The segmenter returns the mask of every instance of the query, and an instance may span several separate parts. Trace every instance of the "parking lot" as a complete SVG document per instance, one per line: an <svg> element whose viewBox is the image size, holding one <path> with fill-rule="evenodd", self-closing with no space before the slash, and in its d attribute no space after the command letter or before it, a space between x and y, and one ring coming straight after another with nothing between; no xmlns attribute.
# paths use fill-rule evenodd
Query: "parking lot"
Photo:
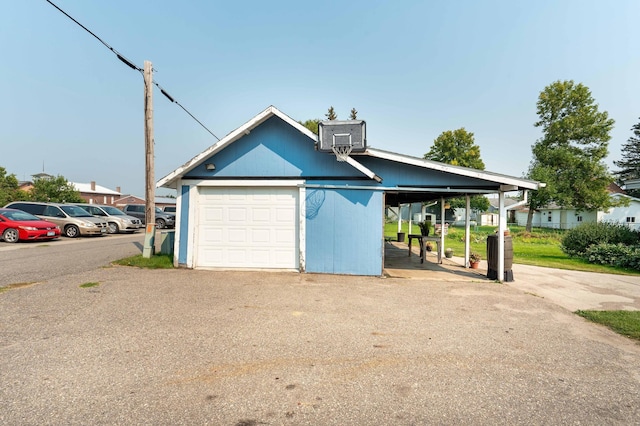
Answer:
<svg viewBox="0 0 640 426"><path fill-rule="evenodd" d="M549 300L524 289L485 280L431 280L418 276L407 278L383 278L281 273L175 270L157 271L123 267L100 267L17 288L0 294L0 370L2 374L0 422L6 424L224 424L236 425L297 424L637 424L640 420L640 345L601 327L590 323Z"/></svg>

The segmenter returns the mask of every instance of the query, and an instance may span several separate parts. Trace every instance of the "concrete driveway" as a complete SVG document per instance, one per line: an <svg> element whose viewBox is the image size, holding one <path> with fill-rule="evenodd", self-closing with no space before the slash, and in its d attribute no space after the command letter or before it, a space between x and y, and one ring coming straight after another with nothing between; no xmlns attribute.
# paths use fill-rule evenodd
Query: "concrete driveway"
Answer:
<svg viewBox="0 0 640 426"><path fill-rule="evenodd" d="M252 425L583 424L640 424L640 345L577 316L539 293L524 289L524 272L517 272L515 284L499 284L477 277L436 280L421 278L377 278L286 273L197 271L189 270L154 271L111 266L0 292L0 424L173 424ZM85 283L98 283L94 287L81 288Z"/></svg>
<svg viewBox="0 0 640 426"><path fill-rule="evenodd" d="M537 267L527 265L513 264L514 281L505 284L533 295L544 298L573 312L577 310L640 310L640 276L606 274ZM417 247L413 247L412 255L408 256L407 244L392 242L386 244L386 275L390 277L439 281L486 281L487 263L482 261L478 270L464 268L464 260L459 257L444 259L442 264L438 264L435 253L428 253L426 262L420 263Z"/></svg>

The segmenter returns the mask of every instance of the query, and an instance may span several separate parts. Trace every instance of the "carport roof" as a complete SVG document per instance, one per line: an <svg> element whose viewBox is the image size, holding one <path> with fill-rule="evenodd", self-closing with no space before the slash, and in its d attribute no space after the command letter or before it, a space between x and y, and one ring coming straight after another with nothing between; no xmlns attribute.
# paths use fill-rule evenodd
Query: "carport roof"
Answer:
<svg viewBox="0 0 640 426"><path fill-rule="evenodd" d="M473 179L473 184L458 186L448 184L444 185L424 187L425 186L402 185L386 188L387 198L387 204L395 205L399 203L405 203L436 200L442 197L448 198L466 195L496 193L502 191L537 190L546 184L535 181L492 172L447 164L369 147L363 153L352 153L352 156L363 161L362 157L370 157L444 173ZM379 176L384 179L384 175Z"/></svg>

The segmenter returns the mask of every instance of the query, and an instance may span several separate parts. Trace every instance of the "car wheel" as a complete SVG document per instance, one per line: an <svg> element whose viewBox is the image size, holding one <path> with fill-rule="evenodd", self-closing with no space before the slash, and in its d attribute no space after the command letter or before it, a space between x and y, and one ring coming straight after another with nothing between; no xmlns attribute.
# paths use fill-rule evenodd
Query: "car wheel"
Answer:
<svg viewBox="0 0 640 426"><path fill-rule="evenodd" d="M18 242L19 238L19 232L17 229L9 228L4 231L2 235L3 240L8 243L14 243Z"/></svg>
<svg viewBox="0 0 640 426"><path fill-rule="evenodd" d="M165 221L162 219L157 219L156 222L156 228L159 229L164 229L165 227Z"/></svg>
<svg viewBox="0 0 640 426"><path fill-rule="evenodd" d="M79 228L77 226L73 225L70 225L66 227L64 231L66 236L70 238L74 238L79 236L80 234Z"/></svg>
<svg viewBox="0 0 640 426"><path fill-rule="evenodd" d="M108 233L112 234L116 234L119 232L119 228L117 224L113 222L109 222L108 225Z"/></svg>

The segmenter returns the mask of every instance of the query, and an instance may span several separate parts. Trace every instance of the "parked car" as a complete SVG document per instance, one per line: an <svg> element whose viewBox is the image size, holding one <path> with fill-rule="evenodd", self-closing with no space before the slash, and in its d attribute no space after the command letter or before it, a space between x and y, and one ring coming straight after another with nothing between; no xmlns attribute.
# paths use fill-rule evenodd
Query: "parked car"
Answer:
<svg viewBox="0 0 640 426"><path fill-rule="evenodd" d="M59 226L63 234L68 237L73 238L83 235L103 235L107 233L107 222L93 216L88 212L80 207L68 204L37 202L30 202L21 201L10 203L4 207L18 209L30 213L40 218L54 223Z"/></svg>
<svg viewBox="0 0 640 426"><path fill-rule="evenodd" d="M54 223L43 220L31 214L18 209L0 208L0 236L6 243L15 243L20 240L24 241L37 240L52 240L60 237L60 228Z"/></svg>
<svg viewBox="0 0 640 426"><path fill-rule="evenodd" d="M176 213L176 206L164 206L162 210L164 211L162 212L173 214L175 215Z"/></svg>
<svg viewBox="0 0 640 426"><path fill-rule="evenodd" d="M81 203L76 205L88 211L92 215L108 222L108 233L115 234L115 233L124 232L133 233L144 227L141 220L135 217L127 215L122 211L112 206Z"/></svg>
<svg viewBox="0 0 640 426"><path fill-rule="evenodd" d="M155 207L155 221L157 229L172 228L175 226L175 214L171 214L163 212L159 207ZM139 218L145 225L145 205L139 204L128 204L123 207L123 212L127 214Z"/></svg>

